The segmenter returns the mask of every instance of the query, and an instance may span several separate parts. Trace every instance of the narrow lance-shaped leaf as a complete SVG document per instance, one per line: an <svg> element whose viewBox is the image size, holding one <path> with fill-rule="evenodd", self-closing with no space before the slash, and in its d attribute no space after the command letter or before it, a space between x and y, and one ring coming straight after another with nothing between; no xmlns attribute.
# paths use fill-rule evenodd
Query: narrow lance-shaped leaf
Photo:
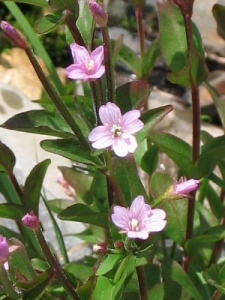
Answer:
<svg viewBox="0 0 225 300"><path fill-rule="evenodd" d="M225 28L224 24L225 14L225 6L220 4L215 4L213 7L212 12L215 19L217 23L217 32L225 41Z"/></svg>
<svg viewBox="0 0 225 300"><path fill-rule="evenodd" d="M41 162L34 167L27 178L24 187L23 194L23 198L28 212L33 211L36 216L38 216L39 200L40 200L41 192L43 185L44 178L48 167L50 163L50 159L48 159Z"/></svg>
<svg viewBox="0 0 225 300"><path fill-rule="evenodd" d="M4 144L0 142L0 165L2 165L6 171L11 173L12 172L15 165L16 160L15 156L11 150Z"/></svg>

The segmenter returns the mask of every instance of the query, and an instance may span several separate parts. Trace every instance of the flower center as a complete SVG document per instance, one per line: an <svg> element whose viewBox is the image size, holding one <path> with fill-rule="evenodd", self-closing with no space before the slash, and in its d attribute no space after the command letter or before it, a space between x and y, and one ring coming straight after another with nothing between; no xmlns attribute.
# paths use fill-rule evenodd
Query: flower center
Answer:
<svg viewBox="0 0 225 300"><path fill-rule="evenodd" d="M85 66L86 69L89 74L91 70L92 71L94 67L94 60L86 58L84 62Z"/></svg>
<svg viewBox="0 0 225 300"><path fill-rule="evenodd" d="M122 135L123 131L122 133L122 127L117 125L113 125L111 131L114 137L118 137Z"/></svg>
<svg viewBox="0 0 225 300"><path fill-rule="evenodd" d="M132 219L130 222L132 232L133 231L138 231L139 229L139 221L136 219Z"/></svg>

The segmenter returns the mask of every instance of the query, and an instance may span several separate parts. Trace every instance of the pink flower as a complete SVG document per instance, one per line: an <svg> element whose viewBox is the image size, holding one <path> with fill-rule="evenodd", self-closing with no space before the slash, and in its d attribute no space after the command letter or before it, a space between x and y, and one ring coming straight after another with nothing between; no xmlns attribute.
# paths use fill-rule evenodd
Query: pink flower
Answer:
<svg viewBox="0 0 225 300"><path fill-rule="evenodd" d="M147 204L145 204L143 196L137 196L133 201L130 208L125 208L121 206L114 206L114 210L111 217L114 224L121 229L120 233L126 233L128 238L133 239L137 238L142 239L147 239L151 232L156 232L160 231L165 228L166 222L165 218L167 214L161 209L153 209Z"/></svg>
<svg viewBox="0 0 225 300"><path fill-rule="evenodd" d="M6 238L2 236L0 236L0 264L2 264L6 262L7 260L8 262L9 252L9 246Z"/></svg>
<svg viewBox="0 0 225 300"><path fill-rule="evenodd" d="M176 196L181 197L188 197L192 191L195 191L198 187L200 181L198 180L193 179L187 180L185 180L182 178L177 182L175 179L173 185L173 189L171 193L172 197Z"/></svg>
<svg viewBox="0 0 225 300"><path fill-rule="evenodd" d="M137 143L136 138L132 135L142 129L144 125L139 119L140 115L140 110L132 110L122 115L120 110L118 106L113 103L108 102L107 104L100 107L99 112L99 116L101 121L103 125L97 127L92 130L88 137L89 141L92 142L92 147L96 149L102 149L106 148L111 147L115 154L121 157L125 157L129 153L133 153L137 147Z"/></svg>
<svg viewBox="0 0 225 300"><path fill-rule="evenodd" d="M37 217L36 217L32 211L31 212L26 214L22 219L22 221L23 225L30 229L34 230L38 229L39 225L39 221Z"/></svg>
<svg viewBox="0 0 225 300"><path fill-rule="evenodd" d="M70 46L74 62L74 63L65 69L66 73L68 77L68 78L76 80L81 80L84 82L90 80L94 80L101 77L104 73L105 72L105 68L102 64L103 58L104 60L103 46L99 46L92 52L90 54L86 48L75 43L72 43Z"/></svg>
<svg viewBox="0 0 225 300"><path fill-rule="evenodd" d="M10 24L5 21L1 21L1 23L0 24L3 31L8 38L18 47L22 49L26 49L28 47L27 43L25 39L19 31Z"/></svg>

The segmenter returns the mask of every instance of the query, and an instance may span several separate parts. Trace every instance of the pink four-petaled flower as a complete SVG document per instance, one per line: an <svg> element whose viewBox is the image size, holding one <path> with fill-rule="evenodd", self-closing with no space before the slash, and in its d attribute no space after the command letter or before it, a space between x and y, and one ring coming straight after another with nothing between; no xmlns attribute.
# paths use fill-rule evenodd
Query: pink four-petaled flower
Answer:
<svg viewBox="0 0 225 300"><path fill-rule="evenodd" d="M90 80L94 80L99 78L103 75L105 71L105 67L102 64L103 58L104 60L104 55L103 46L100 46L90 53L88 51L86 48L75 43L72 43L70 46L72 55L74 62L74 63L69 66L65 70L68 78L76 80L81 80L84 82Z"/></svg>
<svg viewBox="0 0 225 300"><path fill-rule="evenodd" d="M113 222L117 227L121 229L120 233L126 233L128 238L133 239L137 238L142 239L147 239L151 232L156 232L160 231L165 228L166 222L165 218L167 214L161 209L151 209L150 205L146 204L143 196L137 196L133 201L130 208L125 208L121 206L114 206L113 213L111 217Z"/></svg>
<svg viewBox="0 0 225 300"><path fill-rule="evenodd" d="M88 137L89 141L92 142L92 147L96 149L102 149L106 148L111 147L115 154L121 157L125 157L129 153L133 153L137 147L137 142L135 137L133 134L137 132L143 128L144 124L139 120L140 114L140 110L133 110L129 111L122 115L119 107L115 103L108 102L107 104L100 107L99 112L99 116L101 121L103 125L97 127L92 130Z"/></svg>

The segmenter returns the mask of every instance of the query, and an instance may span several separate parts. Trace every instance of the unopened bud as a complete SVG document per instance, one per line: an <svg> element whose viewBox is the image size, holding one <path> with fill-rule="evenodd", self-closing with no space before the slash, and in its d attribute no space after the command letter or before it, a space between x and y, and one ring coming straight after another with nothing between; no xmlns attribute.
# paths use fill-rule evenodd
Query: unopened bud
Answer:
<svg viewBox="0 0 225 300"><path fill-rule="evenodd" d="M29 212L31 213L27 213L22 219L22 221L23 225L30 229L34 230L38 229L39 225L39 221L37 217L35 216L33 212Z"/></svg>
<svg viewBox="0 0 225 300"><path fill-rule="evenodd" d="M5 34L16 46L20 48L25 49L28 47L25 37L16 29L10 24L5 21L1 21L0 25L2 29Z"/></svg>
<svg viewBox="0 0 225 300"><path fill-rule="evenodd" d="M9 252L9 246L6 238L2 236L0 236L0 264L4 264L7 260L8 262Z"/></svg>
<svg viewBox="0 0 225 300"><path fill-rule="evenodd" d="M107 246L109 245L106 243L98 243L100 244L96 244L93 246L93 250L94 252L102 254L107 253L108 249Z"/></svg>
<svg viewBox="0 0 225 300"><path fill-rule="evenodd" d="M89 8L94 18L96 23L102 28L106 27L108 20L108 16L102 4L97 3L95 0L88 0L88 2Z"/></svg>
<svg viewBox="0 0 225 300"><path fill-rule="evenodd" d="M115 242L114 245L115 249L122 250L126 249L124 247L124 243L121 241L119 240Z"/></svg>

